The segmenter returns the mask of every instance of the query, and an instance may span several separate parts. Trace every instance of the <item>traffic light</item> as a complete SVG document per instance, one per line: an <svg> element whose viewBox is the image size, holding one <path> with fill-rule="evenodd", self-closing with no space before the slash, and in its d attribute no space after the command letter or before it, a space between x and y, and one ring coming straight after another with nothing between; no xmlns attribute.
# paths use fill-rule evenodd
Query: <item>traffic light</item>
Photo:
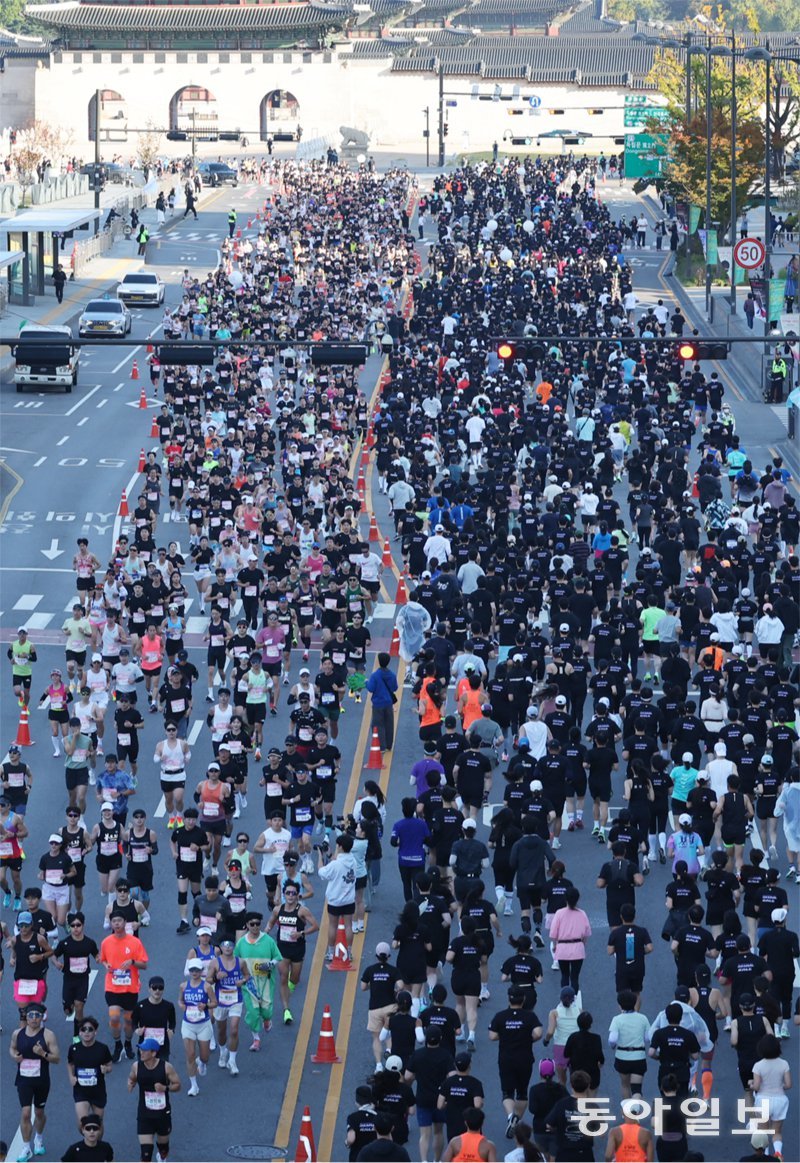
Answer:
<svg viewBox="0 0 800 1163"><path fill-rule="evenodd" d="M9 137L10 145L13 146L17 143L17 129L12 129L9 133Z"/></svg>
<svg viewBox="0 0 800 1163"><path fill-rule="evenodd" d="M368 352L366 345L354 344L348 345L329 343L319 343L311 346L310 352L312 365L316 366L325 365L360 366L366 362Z"/></svg>
<svg viewBox="0 0 800 1163"><path fill-rule="evenodd" d="M676 351L678 358L684 362L696 362L704 360L726 360L728 355L728 347L726 343L721 341L706 341L682 340L678 343Z"/></svg>
<svg viewBox="0 0 800 1163"><path fill-rule="evenodd" d="M210 344L183 345L177 344L159 344L156 350L160 363L165 366L213 366L217 354L214 345Z"/></svg>
<svg viewBox="0 0 800 1163"><path fill-rule="evenodd" d="M449 132L449 125L447 121L446 120L443 124L443 136L447 136Z"/></svg>
<svg viewBox="0 0 800 1163"><path fill-rule="evenodd" d="M497 350L498 357L504 361L509 361L514 359L516 355L516 349L514 344L504 341L499 344Z"/></svg>

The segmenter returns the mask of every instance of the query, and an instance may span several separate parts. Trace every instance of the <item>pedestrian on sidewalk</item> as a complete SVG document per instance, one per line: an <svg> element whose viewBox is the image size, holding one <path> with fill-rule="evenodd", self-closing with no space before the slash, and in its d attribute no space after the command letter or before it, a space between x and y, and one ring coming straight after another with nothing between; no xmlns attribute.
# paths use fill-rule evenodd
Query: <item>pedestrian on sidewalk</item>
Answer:
<svg viewBox="0 0 800 1163"><path fill-rule="evenodd" d="M664 219L659 219L654 228L656 243L656 247L657 251L662 251L663 241L666 235L666 225Z"/></svg>
<svg viewBox="0 0 800 1163"><path fill-rule="evenodd" d="M170 217L174 215L177 197L175 188L172 186L167 197L167 201Z"/></svg>
<svg viewBox="0 0 800 1163"><path fill-rule="evenodd" d="M164 225L166 213L166 202L163 190L159 192L155 205L155 207L157 214L157 222L158 226Z"/></svg>
<svg viewBox="0 0 800 1163"><path fill-rule="evenodd" d="M749 292L743 306L743 310L747 323L749 329L752 330L754 326L754 320L756 307L754 295Z"/></svg>
<svg viewBox="0 0 800 1163"><path fill-rule="evenodd" d="M646 245L647 223L646 216L642 213L639 217L637 225L637 248L644 248Z"/></svg>
<svg viewBox="0 0 800 1163"><path fill-rule="evenodd" d="M63 300L65 284L67 280L67 276L62 265L59 264L53 274L52 279L55 289L56 298L58 303L62 303Z"/></svg>
<svg viewBox="0 0 800 1163"><path fill-rule="evenodd" d="M746 212L741 215L739 226L739 235L740 239L746 238L748 234L749 222L747 214Z"/></svg>
<svg viewBox="0 0 800 1163"><path fill-rule="evenodd" d="M146 247L149 237L149 232L145 224L141 224L136 240L138 245L138 250L137 252L139 256L144 256L146 251Z"/></svg>
<svg viewBox="0 0 800 1163"><path fill-rule="evenodd" d="M794 305L794 301L797 296L798 273L800 273L800 261L796 255L790 259L787 267L784 291L786 313L790 314L793 313Z"/></svg>

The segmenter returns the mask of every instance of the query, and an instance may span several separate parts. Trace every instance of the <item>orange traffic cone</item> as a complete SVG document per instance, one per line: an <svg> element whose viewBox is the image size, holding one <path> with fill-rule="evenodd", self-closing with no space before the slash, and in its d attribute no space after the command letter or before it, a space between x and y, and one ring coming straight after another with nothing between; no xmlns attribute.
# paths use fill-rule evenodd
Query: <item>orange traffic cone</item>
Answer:
<svg viewBox="0 0 800 1163"><path fill-rule="evenodd" d="M33 744L30 734L29 721L29 713L28 708L23 706L20 711L20 715L17 733L15 743L19 746L32 746Z"/></svg>
<svg viewBox="0 0 800 1163"><path fill-rule="evenodd" d="M129 516L129 510L126 492L124 489L122 493L118 512L118 516L125 517Z"/></svg>
<svg viewBox="0 0 800 1163"><path fill-rule="evenodd" d="M370 450L375 446L376 440L374 431L372 425L368 426L367 439L367 449Z"/></svg>
<svg viewBox="0 0 800 1163"><path fill-rule="evenodd" d="M139 380L138 362L134 359L132 366L130 378L133 380Z"/></svg>
<svg viewBox="0 0 800 1163"><path fill-rule="evenodd" d="M252 218L249 218L247 224L247 229L251 229L252 227Z"/></svg>
<svg viewBox="0 0 800 1163"><path fill-rule="evenodd" d="M141 448L139 456L137 472L142 474L145 470L146 464L145 453L143 448Z"/></svg>
<svg viewBox="0 0 800 1163"><path fill-rule="evenodd" d="M236 238L241 240L242 236L242 232L241 228L238 228L236 232Z"/></svg>
<svg viewBox="0 0 800 1163"><path fill-rule="evenodd" d="M368 538L369 542L380 542L376 519L374 514L372 514L370 520L369 533Z"/></svg>
<svg viewBox="0 0 800 1163"><path fill-rule="evenodd" d="M317 1157L312 1124L310 1114L310 1108L305 1106L302 1117L295 1157L295 1163L316 1163Z"/></svg>
<svg viewBox="0 0 800 1163"><path fill-rule="evenodd" d="M360 469L357 480L357 490L360 498L364 498L366 487L365 477L363 469Z"/></svg>
<svg viewBox="0 0 800 1163"><path fill-rule="evenodd" d="M340 917L336 935L333 960L327 963L327 968L332 971L351 971L354 967L347 942L347 937L343 918ZM323 1031L325 1026L323 1017Z"/></svg>
<svg viewBox="0 0 800 1163"><path fill-rule="evenodd" d="M400 638L398 628L394 627L389 651L390 657L399 657Z"/></svg>
<svg viewBox="0 0 800 1163"><path fill-rule="evenodd" d="M396 597L396 604L399 605L406 604L407 600L407 593L404 575L401 574L399 579Z"/></svg>
<svg viewBox="0 0 800 1163"><path fill-rule="evenodd" d="M383 765L383 761L378 732L377 727L373 727L370 748L368 757L364 767L366 769L380 770Z"/></svg>
<svg viewBox="0 0 800 1163"><path fill-rule="evenodd" d="M139 405L139 409L144 410L147 408L147 400L146 391L143 385L140 392Z"/></svg>
<svg viewBox="0 0 800 1163"><path fill-rule="evenodd" d="M154 351L154 346L152 343L148 343L146 347L146 353L147 355L151 355Z"/></svg>
<svg viewBox="0 0 800 1163"><path fill-rule="evenodd" d="M362 451L361 458L361 464L362 468L366 468L369 462L369 451L365 446Z"/></svg>
<svg viewBox="0 0 800 1163"><path fill-rule="evenodd" d="M393 561L390 546L390 541L387 536L384 543L382 562L384 568L391 568Z"/></svg>
<svg viewBox="0 0 800 1163"><path fill-rule="evenodd" d="M158 425L157 416L154 415L152 421L150 434L150 438L158 438L160 435L160 433Z"/></svg>
<svg viewBox="0 0 800 1163"><path fill-rule="evenodd" d="M317 1052L311 1056L311 1061L320 1064L333 1064L341 1061L336 1052L335 1041L331 1015L330 1006L324 1005L322 1020L318 1041ZM328 966L333 968L333 962Z"/></svg>

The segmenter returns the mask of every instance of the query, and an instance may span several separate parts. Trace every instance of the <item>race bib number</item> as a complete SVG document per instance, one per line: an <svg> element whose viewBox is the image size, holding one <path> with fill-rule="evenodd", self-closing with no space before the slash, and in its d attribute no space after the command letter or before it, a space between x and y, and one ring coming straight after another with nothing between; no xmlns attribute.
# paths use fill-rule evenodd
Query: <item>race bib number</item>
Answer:
<svg viewBox="0 0 800 1163"><path fill-rule="evenodd" d="M79 1086L87 1088L94 1087L98 1084L98 1080L97 1069L81 1067L76 1070L77 1083Z"/></svg>
<svg viewBox="0 0 800 1163"><path fill-rule="evenodd" d="M216 931L217 927L217 918L214 916L206 916L201 914L200 919L201 925L209 927L212 931L212 933Z"/></svg>
<svg viewBox="0 0 800 1163"><path fill-rule="evenodd" d="M335 694L331 692L326 692L321 695L321 703L327 705L331 704L335 702Z"/></svg>
<svg viewBox="0 0 800 1163"><path fill-rule="evenodd" d="M0 841L0 859L13 857L13 843L8 841Z"/></svg>
<svg viewBox="0 0 800 1163"><path fill-rule="evenodd" d="M46 883L55 886L61 886L63 883L63 872L59 869L46 869L45 876Z"/></svg>
<svg viewBox="0 0 800 1163"><path fill-rule="evenodd" d="M164 1045L165 1039L165 1030L162 1028L157 1028L145 1027L144 1034L144 1038L152 1038L157 1041L160 1045Z"/></svg>
<svg viewBox="0 0 800 1163"><path fill-rule="evenodd" d="M282 789L280 784L271 781L266 783L266 795L274 797L282 795Z"/></svg>
<svg viewBox="0 0 800 1163"><path fill-rule="evenodd" d="M23 1058L19 1065L20 1076L26 1078L37 1078L41 1076L41 1062L39 1059Z"/></svg>
<svg viewBox="0 0 800 1163"><path fill-rule="evenodd" d="M22 787L24 784L24 772L11 772L8 776L8 782L11 787Z"/></svg>
<svg viewBox="0 0 800 1163"><path fill-rule="evenodd" d="M112 972L112 983L116 986L126 986L131 984L132 980L130 969L114 969Z"/></svg>
<svg viewBox="0 0 800 1163"><path fill-rule="evenodd" d="M208 819L216 819L220 814L220 804L214 801L204 803L203 808L203 815Z"/></svg>
<svg viewBox="0 0 800 1163"><path fill-rule="evenodd" d="M17 982L17 991L19 995L24 997L31 996L35 996L38 990L39 982L35 980L22 979Z"/></svg>
<svg viewBox="0 0 800 1163"><path fill-rule="evenodd" d="M166 1095L163 1093L146 1091L144 1096L146 1109L154 1111L162 1111L166 1109Z"/></svg>
<svg viewBox="0 0 800 1163"><path fill-rule="evenodd" d="M297 939L297 931L293 926L287 925L281 925L279 928L279 936L281 941L288 943L294 943Z"/></svg>
<svg viewBox="0 0 800 1163"><path fill-rule="evenodd" d="M199 1023L205 1020L205 1012L200 1006L194 1005L189 1005L186 1009L186 1020L195 1024Z"/></svg>
<svg viewBox="0 0 800 1163"><path fill-rule="evenodd" d="M312 817L311 808L298 806L296 809L296 818L299 823L305 823L310 821Z"/></svg>
<svg viewBox="0 0 800 1163"><path fill-rule="evenodd" d="M149 857L147 852L142 847L136 847L131 850L132 863L140 863L147 862Z"/></svg>
<svg viewBox="0 0 800 1163"><path fill-rule="evenodd" d="M103 840L100 844L100 854L106 856L112 856L118 854L118 844L114 841Z"/></svg>
<svg viewBox="0 0 800 1163"><path fill-rule="evenodd" d="M238 1003L239 999L238 990L224 989L220 989L218 998L220 1005L226 1006L230 1006Z"/></svg>
<svg viewBox="0 0 800 1163"><path fill-rule="evenodd" d="M119 746L129 746L131 742L131 735L128 733L119 733L117 737Z"/></svg>
<svg viewBox="0 0 800 1163"><path fill-rule="evenodd" d="M76 974L84 974L88 972L89 966L89 961L88 957L69 957L69 968L71 973Z"/></svg>
<svg viewBox="0 0 800 1163"><path fill-rule="evenodd" d="M187 863L196 862L198 858L198 852L191 848L187 847L183 847L179 849L181 862Z"/></svg>

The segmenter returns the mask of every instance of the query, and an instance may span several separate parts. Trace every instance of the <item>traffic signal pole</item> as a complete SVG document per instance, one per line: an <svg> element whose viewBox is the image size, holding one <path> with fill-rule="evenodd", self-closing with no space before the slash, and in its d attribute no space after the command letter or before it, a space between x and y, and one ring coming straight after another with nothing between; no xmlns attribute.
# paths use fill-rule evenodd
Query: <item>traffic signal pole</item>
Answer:
<svg viewBox="0 0 800 1163"><path fill-rule="evenodd" d="M94 209L100 210L100 195L101 191L100 170L101 161L100 142L101 96L101 91L98 87L95 94L95 129L93 186L94 192Z"/></svg>

